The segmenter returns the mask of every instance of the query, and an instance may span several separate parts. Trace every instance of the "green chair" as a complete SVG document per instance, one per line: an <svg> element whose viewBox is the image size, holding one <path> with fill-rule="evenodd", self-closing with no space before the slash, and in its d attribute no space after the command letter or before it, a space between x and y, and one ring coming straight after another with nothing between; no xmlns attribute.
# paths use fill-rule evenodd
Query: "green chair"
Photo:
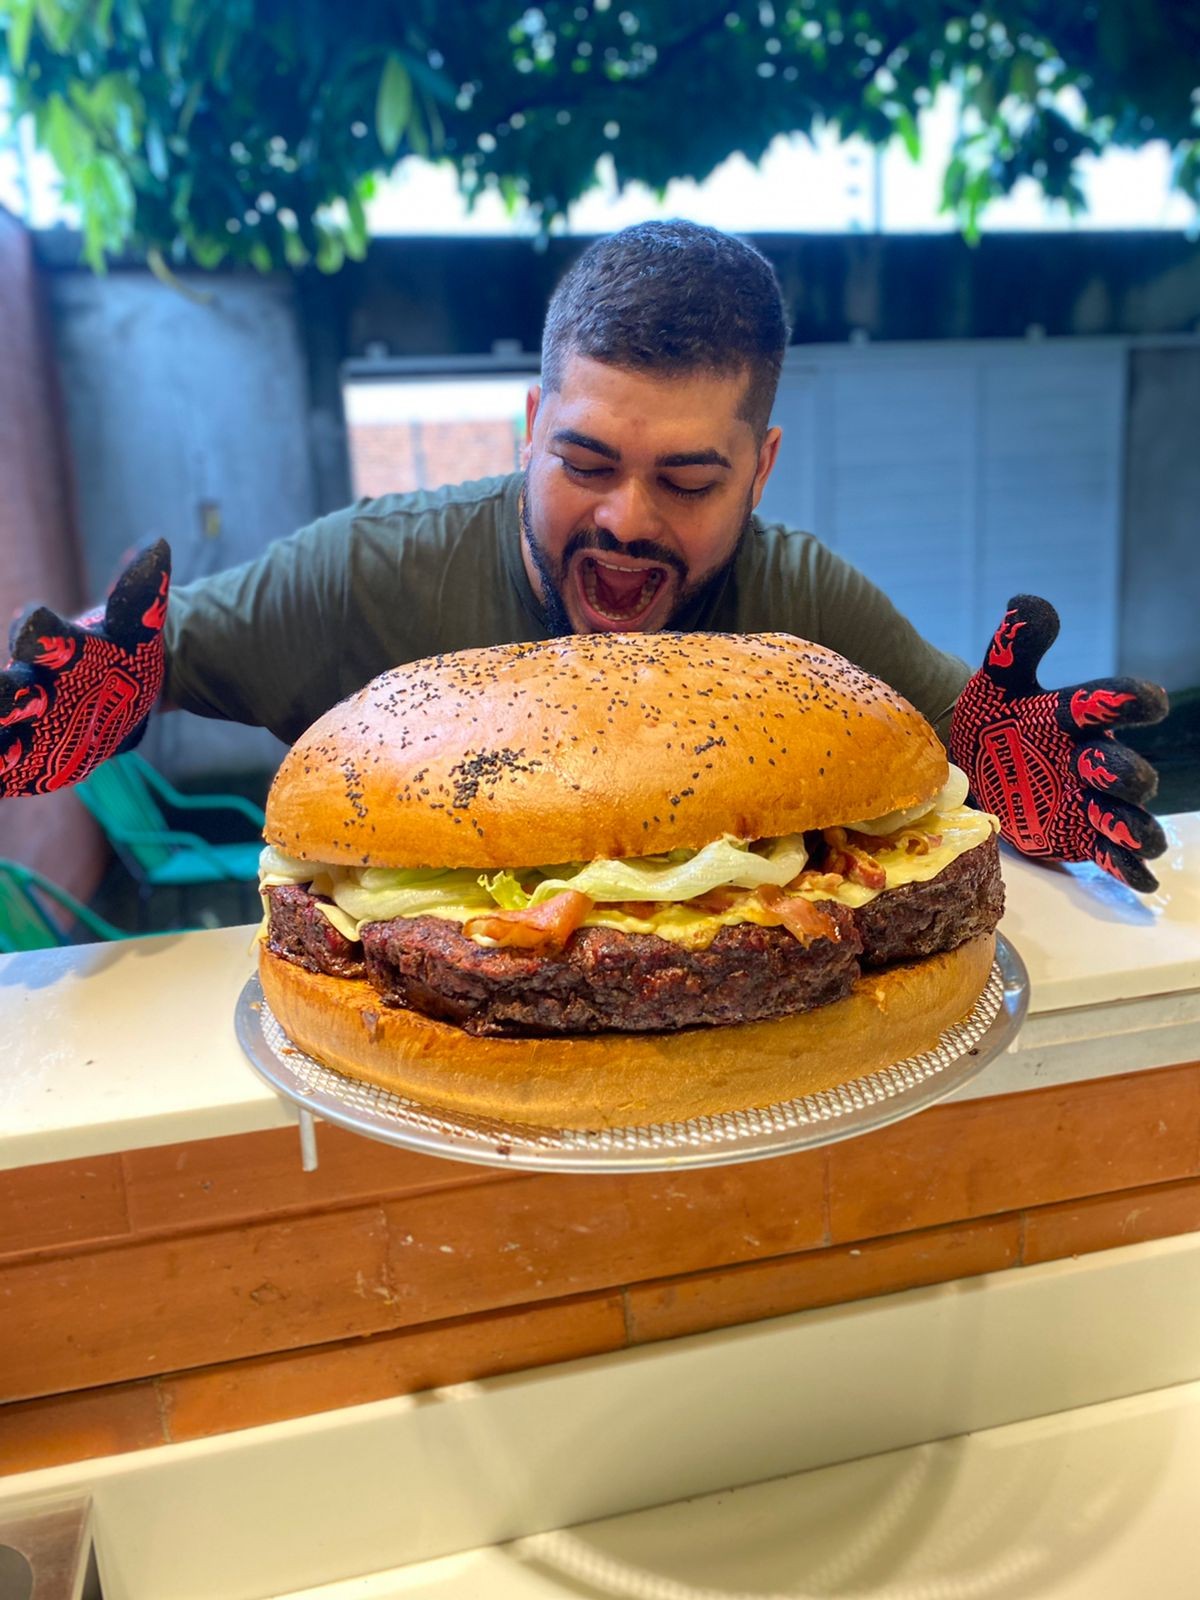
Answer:
<svg viewBox="0 0 1200 1600"><path fill-rule="evenodd" d="M95 940L118 940L131 937L92 911L63 889L33 870L10 860L0 859L0 953L36 950L90 941L73 937L74 928L86 929Z"/></svg>
<svg viewBox="0 0 1200 1600"><path fill-rule="evenodd" d="M75 788L81 800L95 818L138 887L138 925L143 928L149 899L157 889L174 888L184 897L194 888L227 882L254 887L255 911L257 915L257 880L264 812L242 796L221 794L200 796L181 794L147 762L135 753L127 753L101 764ZM245 842L211 842L199 833L170 827L161 803L179 812L200 816L220 810L236 812L253 828L255 837Z"/></svg>

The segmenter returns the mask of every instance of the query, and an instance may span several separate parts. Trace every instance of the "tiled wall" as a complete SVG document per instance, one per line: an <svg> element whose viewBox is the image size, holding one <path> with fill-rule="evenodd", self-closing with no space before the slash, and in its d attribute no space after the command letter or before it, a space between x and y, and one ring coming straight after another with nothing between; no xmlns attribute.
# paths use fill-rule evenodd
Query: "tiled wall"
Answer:
<svg viewBox="0 0 1200 1600"><path fill-rule="evenodd" d="M303 1174L292 1129L20 1170L0 1177L0 1465L12 1471L209 1434L737 1323L1200 1228L1200 1063L993 1099L942 1105L877 1133L792 1157L698 1171L628 1177L513 1174L419 1157L321 1126L319 1171Z"/></svg>

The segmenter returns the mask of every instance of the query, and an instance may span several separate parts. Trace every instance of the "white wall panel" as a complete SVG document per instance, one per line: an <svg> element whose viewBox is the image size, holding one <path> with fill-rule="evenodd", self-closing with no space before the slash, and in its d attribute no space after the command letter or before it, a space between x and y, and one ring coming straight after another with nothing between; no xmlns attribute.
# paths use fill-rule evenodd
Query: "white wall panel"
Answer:
<svg viewBox="0 0 1200 1600"><path fill-rule="evenodd" d="M1062 638L1047 662L1047 681L1054 684L1115 671L1119 593L1121 472L1126 350L1122 341L1033 343L994 342L927 346L808 347L790 351L774 419L784 427L784 450L761 506L762 515L810 529L874 580L932 641L972 662L979 659L1011 593L1039 592L1055 604L1063 619Z"/></svg>

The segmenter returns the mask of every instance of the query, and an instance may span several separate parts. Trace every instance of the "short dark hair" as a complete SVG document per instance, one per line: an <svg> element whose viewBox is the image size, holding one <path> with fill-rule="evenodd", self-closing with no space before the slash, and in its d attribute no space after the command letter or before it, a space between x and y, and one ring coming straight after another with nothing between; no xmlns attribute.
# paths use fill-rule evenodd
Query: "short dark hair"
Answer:
<svg viewBox="0 0 1200 1600"><path fill-rule="evenodd" d="M724 374L746 371L749 379L740 412L760 440L767 429L789 335L779 283L768 259L748 243L713 228L682 220L636 224L592 243L568 270L551 297L543 331L541 380L546 389L559 389L566 360L576 353L616 366L673 374L702 371Z"/></svg>

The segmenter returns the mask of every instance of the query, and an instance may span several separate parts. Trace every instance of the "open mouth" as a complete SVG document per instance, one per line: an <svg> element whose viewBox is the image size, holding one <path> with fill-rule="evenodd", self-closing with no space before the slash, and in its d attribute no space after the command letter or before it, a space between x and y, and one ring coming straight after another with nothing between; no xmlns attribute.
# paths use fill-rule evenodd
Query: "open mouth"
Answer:
<svg viewBox="0 0 1200 1600"><path fill-rule="evenodd" d="M596 626L636 627L646 619L668 579L668 570L663 567L632 567L619 565L600 556L584 555L579 564L579 584L589 620Z"/></svg>

